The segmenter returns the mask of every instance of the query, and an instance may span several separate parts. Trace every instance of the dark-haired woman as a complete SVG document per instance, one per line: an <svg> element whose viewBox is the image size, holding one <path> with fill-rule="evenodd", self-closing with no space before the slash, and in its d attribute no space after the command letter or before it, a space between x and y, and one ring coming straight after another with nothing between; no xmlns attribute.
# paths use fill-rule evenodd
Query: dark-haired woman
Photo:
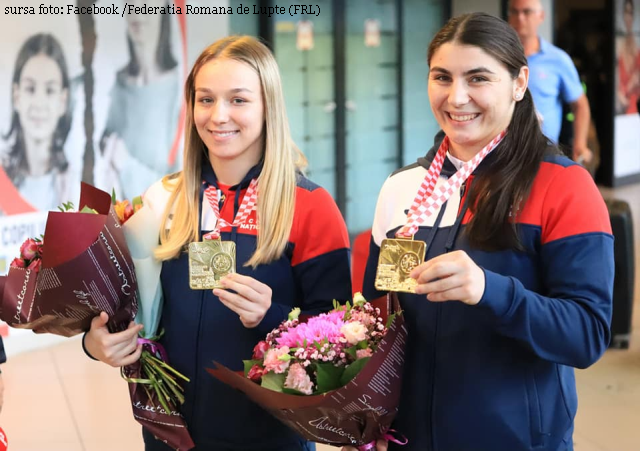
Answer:
<svg viewBox="0 0 640 451"><path fill-rule="evenodd" d="M416 293L399 293L409 332L400 408L394 427L409 438L408 445L396 449L428 451L570 450L577 403L574 368L586 368L600 358L609 343L613 277L613 241L607 209L588 172L565 157L542 134L527 87L529 71L523 49L515 32L503 21L481 12L452 19L436 34L428 50L428 92L433 113L444 133L425 157L391 175L381 190L374 221L370 254L365 279L365 297L372 298L382 295L373 288L379 254L405 247L407 256L398 262L399 286L413 287ZM411 262L411 247L404 239L426 242L426 259L411 269L401 264ZM394 445L379 441L378 450L394 449ZM390 280L381 278L378 287Z"/></svg>
<svg viewBox="0 0 640 451"><path fill-rule="evenodd" d="M127 23L127 39L130 61L116 74L116 80L111 92L111 101L102 141L102 165L97 166L96 175L99 185L109 189L116 179L120 197L130 199L141 194L155 181L167 173L177 169L180 163L175 157L179 155L177 134L181 103L181 87L180 66L173 54L171 42L171 15L139 14L126 15Z"/></svg>
<svg viewBox="0 0 640 451"><path fill-rule="evenodd" d="M10 128L4 137L9 144L2 157L2 167L8 179L18 190L25 207L19 211L24 212L36 210L52 210L62 203L71 199L70 190L75 189L68 181L68 162L64 152L64 144L67 138L71 124L68 71L62 47L57 39L50 34L36 34L27 39L18 53L12 79L12 100L13 110ZM3 189L3 196L9 195L7 189Z"/></svg>

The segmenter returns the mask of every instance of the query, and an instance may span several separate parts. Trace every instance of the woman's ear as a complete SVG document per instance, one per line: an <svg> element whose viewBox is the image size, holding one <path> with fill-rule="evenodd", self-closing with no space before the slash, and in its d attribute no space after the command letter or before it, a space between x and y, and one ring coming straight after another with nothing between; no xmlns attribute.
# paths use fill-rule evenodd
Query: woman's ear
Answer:
<svg viewBox="0 0 640 451"><path fill-rule="evenodd" d="M529 73L529 69L527 66L523 66L514 81L514 85L513 100L517 101L521 100L524 96L528 85Z"/></svg>

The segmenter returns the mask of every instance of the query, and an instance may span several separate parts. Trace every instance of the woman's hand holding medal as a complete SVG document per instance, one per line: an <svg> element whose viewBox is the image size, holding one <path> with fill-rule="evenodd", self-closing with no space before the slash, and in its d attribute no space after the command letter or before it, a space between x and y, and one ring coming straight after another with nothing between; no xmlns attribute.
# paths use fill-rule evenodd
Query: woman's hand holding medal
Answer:
<svg viewBox="0 0 640 451"><path fill-rule="evenodd" d="M272 291L270 287L251 277L242 275L237 273L232 273L221 279L220 282L224 289L217 288L213 290L213 294L218 297L225 306L237 314L245 327L250 328L256 327L263 319L271 305Z"/></svg>
<svg viewBox="0 0 640 451"><path fill-rule="evenodd" d="M435 302L452 301L457 300L469 305L476 305L482 298L485 288L485 278L484 271L473 262L465 251L455 251L438 256L423 263L412 270L410 277L415 278L418 284L415 289L416 294L426 294L429 301Z"/></svg>

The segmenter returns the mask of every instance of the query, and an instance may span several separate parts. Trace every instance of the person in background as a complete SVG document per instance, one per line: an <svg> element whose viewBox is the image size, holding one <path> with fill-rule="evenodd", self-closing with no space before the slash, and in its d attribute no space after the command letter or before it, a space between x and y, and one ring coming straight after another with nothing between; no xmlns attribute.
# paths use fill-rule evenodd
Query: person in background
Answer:
<svg viewBox="0 0 640 451"><path fill-rule="evenodd" d="M40 33L29 37L18 53L12 79L12 94L13 112L9 129L4 137L10 145L1 156L2 166L9 179L18 190L20 195L36 210L54 210L61 204L70 200L74 189L69 180L69 164L65 155L64 146L70 129L71 121L69 91L70 84L67 66L62 48L59 42L53 35Z"/></svg>
<svg viewBox="0 0 640 451"><path fill-rule="evenodd" d="M406 447L378 441L377 451L389 449L408 451L443 450L573 450L572 436L577 405L574 368L586 368L598 360L609 344L614 270L613 238L606 206L590 175L583 167L562 155L541 131L528 83L530 74L524 50L515 32L505 21L481 12L452 18L435 36L428 49L428 91L432 111L443 132L424 158L393 173L383 185L376 209L364 284L364 296L370 300L384 294L374 286L380 253L403 244L402 237L427 244L425 261L409 268L408 277L414 281L415 293L398 293L408 332L399 412L391 427L409 438ZM398 276L403 262L410 260L397 260ZM396 243L382 240L401 238Z"/></svg>
<svg viewBox="0 0 640 451"><path fill-rule="evenodd" d="M306 161L291 139L279 72L275 59L267 47L252 37L233 36L222 39L205 49L196 61L185 84L187 111L183 170L151 185L143 200L161 219L161 243L155 255L164 262L161 277L164 300L160 329L165 330L161 342L167 350L172 366L189 378L185 393L186 401L180 408L198 451L260 450L265 451L297 451L314 449L314 445L305 441L242 394L210 376L205 370L216 361L234 370L242 370L242 359L250 359L254 346L283 321L294 306L310 314L331 310L334 299L344 301L351 298L348 233L340 211L327 191L309 181L300 172ZM223 242L234 242L236 247L237 272L222 278L223 289L197 290L189 289L189 255L183 251L188 244L219 235ZM93 323L85 338L85 347L90 355L115 367L134 363L141 355L135 339L143 325L132 325L125 331L110 335L105 326L108 316L103 312ZM144 430L146 451L164 451L170 449ZM247 217L238 216L238 211L250 211ZM255 199L257 210L250 205Z"/></svg>
<svg viewBox="0 0 640 451"><path fill-rule="evenodd" d="M590 122L590 109L588 100L585 94L576 68L568 54L539 36L538 30L546 15L539 0L510 0L508 15L509 23L517 33L524 48L530 71L529 86L542 127L543 133L557 145L562 125L563 103L569 104L575 117L573 124L573 143L571 156L574 160L587 163L591 161L593 155L587 144Z"/></svg>
<svg viewBox="0 0 640 451"><path fill-rule="evenodd" d="M129 61L116 75L116 80L111 92L111 101L101 143L102 153L96 168L96 181L109 191L115 184L120 198L131 199L137 196L163 175L179 168L180 162L176 159L170 162L172 149L178 143L176 139L181 103L181 83L180 66L173 54L171 44L172 34L171 22L173 16L166 14L126 14ZM164 1L154 0L150 3L161 5Z"/></svg>

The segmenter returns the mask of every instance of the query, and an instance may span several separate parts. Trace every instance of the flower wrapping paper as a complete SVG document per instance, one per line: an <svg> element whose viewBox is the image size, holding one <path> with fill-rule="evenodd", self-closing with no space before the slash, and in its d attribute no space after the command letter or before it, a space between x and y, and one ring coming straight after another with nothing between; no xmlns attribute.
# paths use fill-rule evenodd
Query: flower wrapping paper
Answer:
<svg viewBox="0 0 640 451"><path fill-rule="evenodd" d="M215 369L207 368L208 372L221 381L243 392L251 399L306 439L335 446L360 446L370 443L383 436L396 416L399 402L407 331L396 294L390 294L386 300L388 308L398 313L390 326L388 331L369 361L357 375L346 385L338 389L319 395L301 396L277 392L263 387L218 363L214 362Z"/></svg>
<svg viewBox="0 0 640 451"><path fill-rule="evenodd" d="M0 318L12 327L30 329L70 337L89 330L92 319L104 310L109 316L108 328L112 332L123 331L136 316L139 306L139 282L136 271L141 274L151 265L152 270L144 273L142 283L152 288L151 298L156 298L160 280L149 280L159 276L159 264L148 264L151 257L136 247L149 248L148 243L133 245L135 258L131 255L124 231L113 208L110 194L82 182L79 207L92 207L98 214L71 212L49 212L45 229L41 269L37 271L21 268L10 268L8 275L0 277ZM194 447L183 418L177 411L166 412L152 394L136 383L128 383L134 419L175 450L186 451ZM123 368L129 377L140 377L139 363ZM156 310L153 323L155 331L159 315ZM142 214L138 221L145 221L147 214ZM141 260L140 269L134 262Z"/></svg>
<svg viewBox="0 0 640 451"><path fill-rule="evenodd" d="M135 316L138 307L137 278L121 226L111 207L110 195L83 182L81 192L80 205L87 205L96 210L98 214L49 211L46 226L41 269L37 271L21 268L10 268L8 275L1 278L2 291L0 317L12 327L38 330L70 337L88 330L93 317L104 311L110 316L109 327L111 331L123 330Z"/></svg>

